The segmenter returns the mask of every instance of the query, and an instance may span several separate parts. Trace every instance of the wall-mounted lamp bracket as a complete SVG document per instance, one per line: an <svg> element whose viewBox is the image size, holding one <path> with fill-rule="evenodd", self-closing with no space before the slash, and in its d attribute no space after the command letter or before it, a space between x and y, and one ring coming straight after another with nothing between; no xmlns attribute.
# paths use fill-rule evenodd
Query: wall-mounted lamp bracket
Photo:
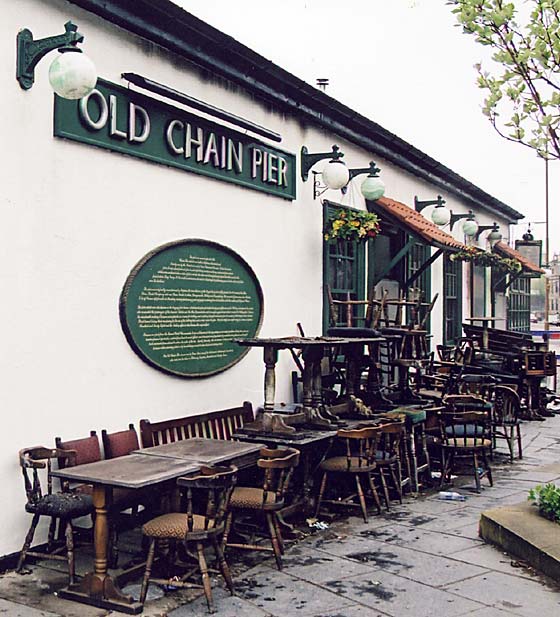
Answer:
<svg viewBox="0 0 560 617"><path fill-rule="evenodd" d="M310 154L306 146L302 146L301 151L301 177L303 181L307 181L311 167L320 160L326 159L328 158L334 161L336 161L345 155L340 150L338 146L334 145L333 144L331 152L323 153L316 153Z"/></svg>
<svg viewBox="0 0 560 617"><path fill-rule="evenodd" d="M417 196L414 197L414 207L417 212L421 212L425 208L432 205L440 207L447 203L443 200L441 195L438 195L436 200L418 200Z"/></svg>
<svg viewBox="0 0 560 617"><path fill-rule="evenodd" d="M475 220L475 218L474 214L472 210L469 210L469 212L465 214L455 214L451 211L451 216L449 226L450 224L450 231L452 231L454 224L460 220L464 219Z"/></svg>
<svg viewBox="0 0 560 617"><path fill-rule="evenodd" d="M320 172L312 171L313 177L313 197L314 201L329 189L329 187L325 185L320 182L319 178L322 174ZM345 186L342 190L344 191Z"/></svg>
<svg viewBox="0 0 560 617"><path fill-rule="evenodd" d="M493 225L485 225L479 226L478 230L474 237L475 242L476 240L477 242L482 232L486 231L493 230L497 231L499 227L496 223L491 224Z"/></svg>
<svg viewBox="0 0 560 617"><path fill-rule="evenodd" d="M374 161L370 161L369 166L364 168L357 168L349 169L349 181L355 177L362 174L367 174L371 177L378 177L380 170L376 165ZM348 189L348 185L341 189L342 193L345 195Z"/></svg>
<svg viewBox="0 0 560 617"><path fill-rule="evenodd" d="M33 40L33 33L28 29L24 29L19 32L17 36L17 56L16 77L22 89L27 90L31 88L34 82L34 70L39 61L48 53L55 49L61 49L61 51L82 51L75 46L83 42L84 38L77 30L77 26L70 21L65 24L65 34L45 38L37 40Z"/></svg>

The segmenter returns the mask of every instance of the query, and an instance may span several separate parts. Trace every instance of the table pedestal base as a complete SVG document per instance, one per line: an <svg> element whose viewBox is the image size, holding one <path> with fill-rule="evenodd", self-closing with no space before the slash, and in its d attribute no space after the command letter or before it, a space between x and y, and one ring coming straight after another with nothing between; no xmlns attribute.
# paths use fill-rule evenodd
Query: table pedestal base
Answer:
<svg viewBox="0 0 560 617"><path fill-rule="evenodd" d="M71 600L106 609L119 611L128 614L140 614L143 609L143 604L135 600L130 596L124 595L109 575L100 575L93 573L87 573L79 583L60 590L58 596L65 599Z"/></svg>

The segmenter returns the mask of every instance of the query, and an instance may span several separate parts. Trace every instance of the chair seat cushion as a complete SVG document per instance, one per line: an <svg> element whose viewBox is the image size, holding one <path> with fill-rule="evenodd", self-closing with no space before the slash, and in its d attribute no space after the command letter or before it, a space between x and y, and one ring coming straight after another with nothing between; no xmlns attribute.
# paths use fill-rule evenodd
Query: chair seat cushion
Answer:
<svg viewBox="0 0 560 617"><path fill-rule="evenodd" d="M186 537L188 526L188 518L186 513L168 513L155 518L149 521L143 525L142 531L145 536L156 538L165 538L181 540ZM205 517L197 514L193 514L193 531L205 531ZM212 524L209 529L213 528L213 521L210 521Z"/></svg>
<svg viewBox="0 0 560 617"><path fill-rule="evenodd" d="M70 493L56 493L44 496L40 499L32 503L27 503L25 507L28 513L59 517L67 519L77 518L92 513L93 509L93 505L91 496L82 494Z"/></svg>
<svg viewBox="0 0 560 617"><path fill-rule="evenodd" d="M481 426L477 426L473 424L466 424L452 427L448 426L444 429L447 436L452 437L459 437L461 438L465 436L469 437L473 437L475 436L480 437L484 435L484 428Z"/></svg>
<svg viewBox="0 0 560 617"><path fill-rule="evenodd" d="M258 509L275 504L276 504L276 494L271 491L267 491L266 496L266 501L264 501L264 492L262 488L250 487L236 487L232 494L230 502L230 508L237 508Z"/></svg>
<svg viewBox="0 0 560 617"><path fill-rule="evenodd" d="M338 457L334 457L327 459L321 463L320 468L324 471L338 472L361 473L371 471L375 468L375 464L367 466L364 460L357 457L350 457L350 466L348 466L348 458L345 456L340 456ZM360 466L360 459L362 464Z"/></svg>
<svg viewBox="0 0 560 617"><path fill-rule="evenodd" d="M488 448L492 447L492 440L486 439L468 437L466 438L448 438L443 445L446 447L451 447L457 449Z"/></svg>

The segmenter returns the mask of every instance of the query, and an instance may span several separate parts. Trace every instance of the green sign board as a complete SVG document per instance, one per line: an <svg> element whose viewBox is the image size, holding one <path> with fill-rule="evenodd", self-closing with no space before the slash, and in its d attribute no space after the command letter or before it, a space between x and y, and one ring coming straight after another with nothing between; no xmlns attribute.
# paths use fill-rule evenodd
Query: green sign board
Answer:
<svg viewBox="0 0 560 617"><path fill-rule="evenodd" d="M195 239L185 239L160 246L142 258L129 275L120 297L120 315L122 327L131 346L141 359L161 371L183 377L204 377L220 372L234 365L247 353L248 349L237 344L235 339L256 337L261 325L263 309L263 300L261 287L252 269L240 256L230 249L210 241Z"/></svg>
<svg viewBox="0 0 560 617"><path fill-rule="evenodd" d="M241 185L291 200L296 199L296 159L294 155L277 149L247 135L132 90L99 79L96 88L87 96L77 101L55 96L54 119L54 132L56 136L104 148Z"/></svg>

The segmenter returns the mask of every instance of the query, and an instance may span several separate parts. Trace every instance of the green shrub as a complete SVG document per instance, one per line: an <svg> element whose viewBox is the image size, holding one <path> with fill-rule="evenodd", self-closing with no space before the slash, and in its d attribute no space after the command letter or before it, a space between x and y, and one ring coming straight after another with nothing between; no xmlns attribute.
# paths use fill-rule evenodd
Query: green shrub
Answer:
<svg viewBox="0 0 560 617"><path fill-rule="evenodd" d="M529 491L528 500L538 506L541 515L552 521L554 521L560 524L560 488L550 483L543 486L539 485Z"/></svg>

